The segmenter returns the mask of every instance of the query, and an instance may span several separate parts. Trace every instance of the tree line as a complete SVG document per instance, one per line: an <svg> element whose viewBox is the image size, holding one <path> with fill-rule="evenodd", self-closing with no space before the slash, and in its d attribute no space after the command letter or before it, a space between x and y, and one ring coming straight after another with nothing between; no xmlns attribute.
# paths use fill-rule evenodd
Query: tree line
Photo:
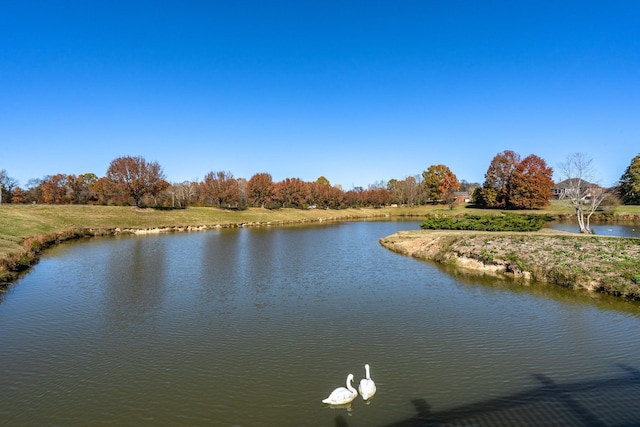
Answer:
<svg viewBox="0 0 640 427"><path fill-rule="evenodd" d="M445 203L453 207L459 200L460 193L469 195L474 206L504 209L538 209L548 205L553 195L553 169L539 156L532 154L524 158L512 151L506 150L494 156L485 174L485 180L483 184L460 181L447 165L432 165L420 174L373 184L366 188L358 187L346 191L339 185L332 185L323 175L315 181L304 181L298 178L287 178L275 183L268 172L256 173L249 179L234 177L230 171L209 171L201 181L168 182L160 164L138 156L126 156L113 159L103 177L90 173L78 175L57 174L30 181L27 188L21 188L4 170L0 170L0 203L12 203L79 204L148 206L170 208L184 208L188 206L211 206L223 209L241 209L251 206L274 209L279 208L331 208L378 207L396 204L413 206L434 203ZM614 192L624 204L640 204L640 153L633 160L622 176Z"/></svg>
<svg viewBox="0 0 640 427"><path fill-rule="evenodd" d="M268 172L255 173L250 179L234 177L230 171L209 171L201 181L168 182L160 164L140 156L125 156L112 160L103 178L91 173L76 175L57 174L30 181L27 189L21 188L4 170L0 171L0 183L3 197L0 202L20 204L25 203L119 205L131 205L142 207L184 208L188 206L211 206L223 209L241 209L251 206L273 209L280 208L318 208L333 209L363 207L381 207L393 204L414 205L447 201L461 186L455 175L445 165L434 165L420 175L370 185L366 188L358 187L346 191L339 185L333 185L323 175L314 181L304 181L299 178L288 178L275 182Z"/></svg>

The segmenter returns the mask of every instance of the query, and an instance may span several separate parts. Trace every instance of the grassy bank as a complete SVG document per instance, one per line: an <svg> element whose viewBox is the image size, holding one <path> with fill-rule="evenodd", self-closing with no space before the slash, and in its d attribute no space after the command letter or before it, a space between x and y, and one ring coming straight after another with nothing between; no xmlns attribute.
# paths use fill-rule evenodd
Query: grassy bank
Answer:
<svg viewBox="0 0 640 427"><path fill-rule="evenodd" d="M382 239L380 243L389 249L413 257L430 260L458 267L476 270L481 273L504 274L523 280L533 280L551 283L574 289L582 289L640 300L640 239L596 236L562 232L545 229L538 232L516 233L511 232L437 231L428 230L400 232Z"/></svg>
<svg viewBox="0 0 640 427"><path fill-rule="evenodd" d="M270 210L257 208L235 211L198 207L176 210L137 209L132 207L95 206L81 205L0 205L0 283L13 281L19 272L29 268L46 248L63 241L86 236L141 232L200 230L228 227L280 225L297 223L357 219L410 216L423 217L428 212L437 212L443 207L419 208L350 209L338 210L326 210L320 209L306 210L292 209Z"/></svg>

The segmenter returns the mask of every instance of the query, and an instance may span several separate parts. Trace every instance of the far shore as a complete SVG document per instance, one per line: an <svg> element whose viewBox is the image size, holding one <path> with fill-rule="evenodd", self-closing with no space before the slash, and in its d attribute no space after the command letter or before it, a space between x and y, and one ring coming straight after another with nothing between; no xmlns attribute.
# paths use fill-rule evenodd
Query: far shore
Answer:
<svg viewBox="0 0 640 427"><path fill-rule="evenodd" d="M430 215L462 215L466 213L499 214L501 211L491 211L458 206L454 209L441 205L434 205L414 207L394 207L333 210L321 209L286 209L270 210L258 208L251 208L244 210L222 210L209 207L194 207L172 210L141 209L129 207L75 205L0 205L0 289L15 281L21 273L29 269L39 258L46 249L61 242L86 237L125 234L143 234L173 232L192 232L223 228L244 227L281 226L328 221L420 219ZM600 216L599 220L640 223L640 207L625 207L619 212ZM552 215L559 219L571 219L573 213L567 207L556 204L544 210L526 212ZM535 233L519 233L519 239L526 235L544 237L545 232ZM385 244L390 249L405 253L390 244ZM469 263L461 262L459 266L468 268ZM639 294L633 291L628 297ZM456 232L440 232L452 235ZM542 280L539 274L534 279ZM437 261L441 261L432 257L428 258Z"/></svg>
<svg viewBox="0 0 640 427"><path fill-rule="evenodd" d="M257 208L250 208L243 210L227 210L208 207L192 207L185 209L165 210L148 208L78 205L0 205L0 287L12 283L35 263L46 249L61 242L85 237L130 234L148 234L178 232L193 232L224 228L280 226L331 221L382 219L422 218L430 212L437 212L439 209L411 208L371 208L332 210L324 209L284 209L272 210Z"/></svg>

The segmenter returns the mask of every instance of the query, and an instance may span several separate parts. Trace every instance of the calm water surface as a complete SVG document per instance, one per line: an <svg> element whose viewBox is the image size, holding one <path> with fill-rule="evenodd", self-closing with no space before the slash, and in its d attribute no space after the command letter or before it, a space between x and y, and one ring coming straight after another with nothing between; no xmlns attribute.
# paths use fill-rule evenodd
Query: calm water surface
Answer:
<svg viewBox="0 0 640 427"><path fill-rule="evenodd" d="M0 306L0 425L101 425L328 426L413 426L443 424L464 425L639 425L640 417L640 305L603 296L582 294L539 284L517 285L500 279L476 277L390 252L379 245L378 240L401 229L417 229L418 222L350 222L326 225L224 230L196 233L93 239L60 246L52 250L4 296ZM359 398L348 407L331 408L320 402L352 372L357 381L364 376L364 364L368 362L379 392L367 405Z"/></svg>
<svg viewBox="0 0 640 427"><path fill-rule="evenodd" d="M600 224L596 223L590 225L591 230L597 235L640 238L640 224ZM579 232L579 228L575 222L554 222L549 225L550 228L560 230L578 233Z"/></svg>

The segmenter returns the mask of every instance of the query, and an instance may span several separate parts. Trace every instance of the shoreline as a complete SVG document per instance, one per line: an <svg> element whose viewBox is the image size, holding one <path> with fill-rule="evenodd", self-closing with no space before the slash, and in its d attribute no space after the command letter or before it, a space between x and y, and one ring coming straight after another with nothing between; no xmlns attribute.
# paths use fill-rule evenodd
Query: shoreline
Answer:
<svg viewBox="0 0 640 427"><path fill-rule="evenodd" d="M397 220L423 219L430 216L458 216L473 210L465 208L452 211L447 208L430 207L368 208L337 210L297 210L285 209L272 211L256 208L240 211L213 210L209 208L191 208L187 210L163 211L127 207L34 205L36 206L9 206L5 209L0 209L0 292L4 291L37 262L46 250L60 243L82 238L128 234L141 235L180 232L196 232L227 228L285 226L289 225L356 220ZM511 252L511 261L500 261L495 256L483 252L481 247L477 252L466 252L458 248L458 255L446 254L456 233L481 234L478 232L431 231L449 236L449 238L417 243L420 249L408 249L389 237L380 240L381 245L402 254L456 266L471 271L511 276L518 279L554 282L550 280L536 268L521 268L517 266L524 262ZM582 283L578 286L593 290L599 288L606 293L629 296L633 299L640 299L640 290L620 289L620 283L614 283L617 287L613 290L607 283L598 284L591 281L586 286ZM640 214L625 214L599 215L598 221L609 223L640 223ZM549 230L536 232L515 234L519 240L550 235ZM571 214L557 211L549 214L561 221L571 220ZM566 272L561 271L561 286L574 287L566 276ZM564 232L557 232L574 238L603 237ZM157 225L170 222L176 225ZM636 282L640 283L640 272ZM427 232L419 229L418 234ZM501 232L503 237L509 233Z"/></svg>
<svg viewBox="0 0 640 427"><path fill-rule="evenodd" d="M4 291L33 266L37 263L46 250L58 244L74 240L101 236L136 235L146 235L168 233L191 232L198 232L233 228L282 226L317 223L356 220L402 218L410 219L416 217L421 217L425 215L419 214L390 215L382 212L378 213L367 210L357 213L352 210L342 212L338 215L319 216L263 221L249 221L245 220L218 222L209 224L138 227L73 227L59 231L41 234L25 238L20 244L20 248L10 252L0 259L0 292Z"/></svg>
<svg viewBox="0 0 640 427"><path fill-rule="evenodd" d="M533 281L550 283L572 289L603 293L632 300L640 301L640 239L605 236L588 235L544 229L537 232L490 232L434 230L401 231L380 239L380 243L383 247L400 254L464 269L481 275L490 274L528 282Z"/></svg>

